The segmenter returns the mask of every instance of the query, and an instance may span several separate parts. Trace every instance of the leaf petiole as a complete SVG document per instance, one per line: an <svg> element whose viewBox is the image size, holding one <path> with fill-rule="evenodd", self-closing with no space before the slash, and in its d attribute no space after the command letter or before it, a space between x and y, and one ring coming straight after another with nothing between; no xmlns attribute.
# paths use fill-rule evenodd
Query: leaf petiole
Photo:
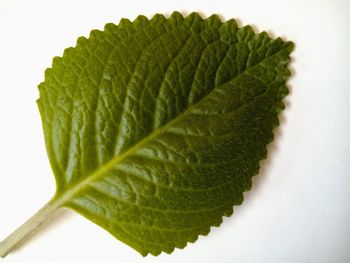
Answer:
<svg viewBox="0 0 350 263"><path fill-rule="evenodd" d="M50 218L54 215L60 207L57 201L57 199L53 198L37 212L11 234L6 238L0 242L0 257L4 258L13 250L17 247L26 239L36 231L42 225Z"/></svg>

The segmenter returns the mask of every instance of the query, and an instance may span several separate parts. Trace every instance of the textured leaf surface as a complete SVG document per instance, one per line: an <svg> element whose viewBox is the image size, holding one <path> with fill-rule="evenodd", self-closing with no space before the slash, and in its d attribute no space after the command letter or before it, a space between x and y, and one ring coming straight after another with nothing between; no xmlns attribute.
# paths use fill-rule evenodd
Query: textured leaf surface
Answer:
<svg viewBox="0 0 350 263"><path fill-rule="evenodd" d="M204 20L195 13L184 18L178 13L173 13L169 19L157 14L150 20L140 15L133 23L123 18L119 25L107 24L104 31L92 31L89 38L79 37L76 47L66 49L62 58L56 57L51 68L46 71L44 82L40 84L40 98L38 102L42 118L48 155L56 178L57 188L56 198L61 204L74 209L144 255L151 253L156 255L163 251L170 253L176 247L182 248L190 241L195 241L200 234L206 235L212 226L219 226L224 215L231 215L233 206L243 202L243 192L250 189L252 176L258 173L260 160L266 158L266 145L273 140L273 128L278 125L277 113L284 108L282 99L288 92L285 82L290 74L287 68L293 44L278 38L273 40L265 33L256 34L249 26L239 28L233 19L223 23L214 15Z"/></svg>

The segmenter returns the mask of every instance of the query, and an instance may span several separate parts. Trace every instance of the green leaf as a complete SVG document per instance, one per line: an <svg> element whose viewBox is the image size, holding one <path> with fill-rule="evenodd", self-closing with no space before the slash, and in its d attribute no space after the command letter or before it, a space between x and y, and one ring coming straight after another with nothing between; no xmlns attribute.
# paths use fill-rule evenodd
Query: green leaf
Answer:
<svg viewBox="0 0 350 263"><path fill-rule="evenodd" d="M118 26L108 23L103 31L93 30L89 38L79 37L76 47L66 49L62 57L54 57L52 68L46 70L44 82L39 85L40 95L38 103L42 119L47 150L57 185L57 193L48 205L50 214L61 207L69 207L75 210L142 254L157 255L163 251L171 253L175 247L182 248L189 242L194 242L199 235L206 235L212 226L219 226L224 215L232 215L234 205L242 204L243 192L251 189L251 178L259 172L259 161L267 157L266 145L273 141L273 130L278 124L277 114L285 107L282 100L288 92L285 82L290 74L287 67L294 44L279 39L271 39L266 32L256 34L250 26L239 28L233 19L222 23L216 14L204 20L195 12L185 18L175 11L168 19L161 15L156 15L150 20L141 15L133 22L122 18Z"/></svg>

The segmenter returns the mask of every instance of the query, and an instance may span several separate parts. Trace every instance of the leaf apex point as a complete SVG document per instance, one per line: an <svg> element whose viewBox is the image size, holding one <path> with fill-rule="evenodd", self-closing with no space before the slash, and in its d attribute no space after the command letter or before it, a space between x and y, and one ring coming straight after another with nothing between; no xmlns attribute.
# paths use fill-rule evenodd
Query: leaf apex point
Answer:
<svg viewBox="0 0 350 263"><path fill-rule="evenodd" d="M116 26L113 22L109 22L104 25L104 29L102 30L107 31L114 31L116 27Z"/></svg>
<svg viewBox="0 0 350 263"><path fill-rule="evenodd" d="M144 23L148 23L149 21L149 19L144 15L138 15L133 22L133 23L143 25Z"/></svg>
<svg viewBox="0 0 350 263"><path fill-rule="evenodd" d="M52 68L56 66L61 63L62 59L63 58L59 56L55 56L54 58L53 56L52 63ZM50 69L49 67L48 69Z"/></svg>
<svg viewBox="0 0 350 263"><path fill-rule="evenodd" d="M222 23L222 20L218 14L213 14L211 15L204 20L208 20L206 21L210 22Z"/></svg>
<svg viewBox="0 0 350 263"><path fill-rule="evenodd" d="M82 45L86 43L88 40L85 36L81 36L77 39L76 43L76 47L78 45Z"/></svg>
<svg viewBox="0 0 350 263"><path fill-rule="evenodd" d="M40 87L44 87L45 81L51 77L52 73L52 68L48 67L50 68L46 68L44 72L44 81L39 84L38 87L40 91ZM54 67L55 63L54 64L53 62L52 67Z"/></svg>
<svg viewBox="0 0 350 263"><path fill-rule="evenodd" d="M244 25L244 26L240 28L244 30L245 30L253 34L256 34L255 30L252 25Z"/></svg>
<svg viewBox="0 0 350 263"><path fill-rule="evenodd" d="M259 33L259 35L267 38L271 40L273 39L267 31L263 31Z"/></svg>
<svg viewBox="0 0 350 263"><path fill-rule="evenodd" d="M178 11L173 11L175 12L172 12L171 16L178 16L183 18L183 14L182 13Z"/></svg>
<svg viewBox="0 0 350 263"><path fill-rule="evenodd" d="M223 220L224 213L223 216L219 218L216 222L213 223L213 227L218 227L222 224Z"/></svg>
<svg viewBox="0 0 350 263"><path fill-rule="evenodd" d="M39 91L39 93L43 91L45 87L45 82L44 81L40 83L39 84L37 87Z"/></svg>
<svg viewBox="0 0 350 263"><path fill-rule="evenodd" d="M90 31L89 35L89 39L92 39L97 38L103 33L102 31L97 29L94 29Z"/></svg>
<svg viewBox="0 0 350 263"><path fill-rule="evenodd" d="M292 41L288 41L286 42L287 48L288 54L290 54L293 50L294 52L294 50L296 47L295 43Z"/></svg>
<svg viewBox="0 0 350 263"><path fill-rule="evenodd" d="M179 22L184 20L184 16L182 15L183 14L177 11L175 11L170 15L169 20L171 21L175 21Z"/></svg>
<svg viewBox="0 0 350 263"><path fill-rule="evenodd" d="M126 18L121 18L116 26L114 23L110 23L105 26L105 30L107 31L114 32L120 28L129 28L133 26L133 22Z"/></svg>
<svg viewBox="0 0 350 263"><path fill-rule="evenodd" d="M155 13L151 19L151 21L166 20L166 17L163 15L165 14L157 13L156 14Z"/></svg>
<svg viewBox="0 0 350 263"><path fill-rule="evenodd" d="M189 14L185 16L184 20L190 22L194 23L195 22L199 22L203 21L203 19L201 15L197 12L193 12L189 13Z"/></svg>
<svg viewBox="0 0 350 263"><path fill-rule="evenodd" d="M233 206L231 206L227 208L224 212L224 216L229 217L232 215L234 210L233 211Z"/></svg>

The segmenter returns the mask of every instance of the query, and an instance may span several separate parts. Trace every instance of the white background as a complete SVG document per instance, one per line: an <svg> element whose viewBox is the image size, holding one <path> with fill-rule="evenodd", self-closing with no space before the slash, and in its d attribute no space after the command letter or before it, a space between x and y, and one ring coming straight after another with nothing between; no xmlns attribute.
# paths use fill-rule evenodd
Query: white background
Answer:
<svg viewBox="0 0 350 263"><path fill-rule="evenodd" d="M90 29L102 29L106 22L117 22L123 17L134 19L139 13L150 17L157 12L169 14L175 9L184 12L199 11L204 17L214 13L220 14L223 19L237 18L241 25L249 24L254 25L257 31L266 30L273 36L281 36L296 43L291 67L294 74L289 82L291 94L287 98L287 107L281 117L281 125L276 134L276 140L270 147L270 160L262 162L261 174L254 179L253 190L245 194L245 201L242 206L236 208L233 216L225 219L220 228L213 228L208 237L202 237L194 244L190 244L183 250L176 249L172 255L162 254L157 257L149 256L144 258L100 228L74 212L65 210L19 249L7 257L3 262L49 263L60 262L121 262L125 263L150 262L185 262L254 263L259 262L282 263L342 263L350 262L350 176L348 167L350 163L350 37L349 33L350 17L350 1L290 1L176 0L78 1L0 0L0 239L4 238L49 200L54 191L54 181L45 152L41 123L35 101L39 95L36 87L43 79L44 69L50 66L52 57L62 54L64 48L75 45L76 38L82 35L88 36Z"/></svg>

